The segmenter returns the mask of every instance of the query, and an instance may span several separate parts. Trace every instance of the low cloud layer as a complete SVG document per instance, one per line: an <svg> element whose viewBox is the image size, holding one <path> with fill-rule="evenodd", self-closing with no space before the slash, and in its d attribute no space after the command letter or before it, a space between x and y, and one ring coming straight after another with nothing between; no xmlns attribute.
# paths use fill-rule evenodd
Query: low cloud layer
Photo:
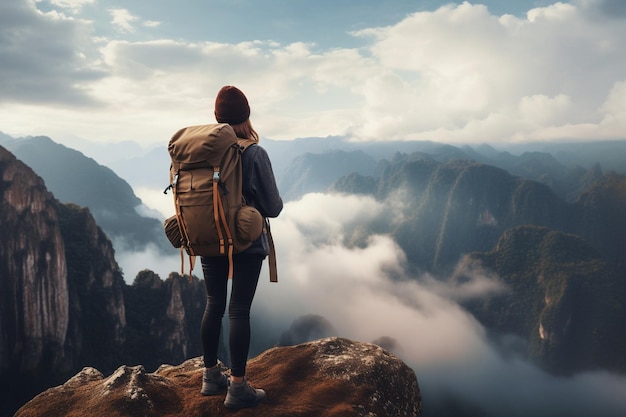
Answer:
<svg viewBox="0 0 626 417"><path fill-rule="evenodd" d="M313 321L315 334L329 333L361 341L385 344L415 370L423 395L425 410L432 416L459 406L467 415L502 416L589 416L617 417L626 414L626 378L606 372L591 372L565 378L549 375L521 358L524 342L513 336L506 337L496 346L487 339L485 329L457 302L505 290L489 272L460 263L455 273L465 277L462 285L454 286L428 276L412 277L406 271L404 253L389 236L375 235L357 247L346 246L358 222L375 221L389 212L388 208L368 197L324 194L307 194L300 200L287 203L283 212L271 225L278 252L279 282L270 284L265 264L253 309L253 339L275 344L288 333L293 338L301 337L303 322ZM180 271L180 256L174 249L171 257L156 256L151 249L141 253L116 254L129 282L137 271L148 267L165 278L171 271Z"/></svg>
<svg viewBox="0 0 626 417"><path fill-rule="evenodd" d="M209 39L187 40L182 36L159 36L168 22L150 20L143 9L101 9L98 2L7 0L0 7L0 33L4 40L0 55L0 130L15 136L41 133L62 141L80 138L98 142L132 140L144 143L162 143L180 126L212 121L213 96L223 84L233 83L244 89L252 104L252 119L262 136L278 139L345 134L360 140L426 139L450 142L482 142L534 140L623 138L626 127L626 32L624 3L618 0L578 0L567 3L556 2L528 10L525 15L496 15L484 5L464 2L429 11L417 10L387 26L345 30L363 46L322 48L309 42L280 43L262 36L232 43ZM106 16L97 21L81 18L98 14Z"/></svg>
<svg viewBox="0 0 626 417"><path fill-rule="evenodd" d="M468 269L466 265L460 264L456 273L471 278L461 286L454 287L428 277L411 277L405 272L403 251L387 236L372 236L364 247L348 248L343 244L350 222L363 221L364 213L370 213L368 220L385 213L384 207L370 198L363 197L320 194L309 194L299 201L288 203L280 217L272 222L279 258L279 284L268 283L266 272L262 276L254 308L256 313L279 328L285 329L300 316L319 315L327 319L341 336L363 341L392 340L395 344L394 352L415 369L423 393L426 410L434 411L445 409L452 401L461 401L466 412L470 406L491 416L585 416L589 415L618 416L626 413L626 378L603 372L581 374L570 378L553 377L521 359L516 353L515 345L523 343L513 337L496 348L487 340L484 328L455 301L479 296L496 291L506 291L485 271ZM342 219L334 223L329 218Z"/></svg>

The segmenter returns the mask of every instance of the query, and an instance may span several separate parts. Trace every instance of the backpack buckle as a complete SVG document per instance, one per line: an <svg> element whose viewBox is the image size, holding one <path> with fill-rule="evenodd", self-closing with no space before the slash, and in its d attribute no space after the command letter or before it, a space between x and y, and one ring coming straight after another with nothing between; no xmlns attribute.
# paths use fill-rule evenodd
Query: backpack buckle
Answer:
<svg viewBox="0 0 626 417"><path fill-rule="evenodd" d="M178 182L179 175L177 174L176 174L173 179L171 183L167 186L163 192L165 194L167 194L168 190L174 190Z"/></svg>

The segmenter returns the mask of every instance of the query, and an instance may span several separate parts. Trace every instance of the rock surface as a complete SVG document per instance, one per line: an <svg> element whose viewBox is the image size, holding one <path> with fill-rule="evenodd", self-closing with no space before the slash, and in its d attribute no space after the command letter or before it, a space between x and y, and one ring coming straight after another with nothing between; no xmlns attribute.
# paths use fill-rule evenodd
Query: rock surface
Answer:
<svg viewBox="0 0 626 417"><path fill-rule="evenodd" d="M41 390L58 384L88 363L110 372L120 365L119 359L124 348L126 315L122 290L124 283L122 274L115 260L111 243L95 222L88 209L71 204L61 204L47 189L43 180L11 153L0 146L0 416L12 415L16 408Z"/></svg>
<svg viewBox="0 0 626 417"><path fill-rule="evenodd" d="M322 417L339 416L398 417L422 415L421 395L414 371L398 358L376 345L351 341L343 338L328 338L295 346L272 348L249 362L248 377L252 385L266 390L268 399L256 408L237 411L238 416L272 417L289 416L311 416ZM177 366L163 365L155 373L147 373L143 366L122 366L107 378L94 368L86 368L62 385L45 391L18 410L14 417L29 417L42 416L53 417L90 416L94 417L143 416L147 417L184 416L220 417L233 414L223 406L224 394L204 398L200 393L203 366L200 358L193 358Z"/></svg>
<svg viewBox="0 0 626 417"><path fill-rule="evenodd" d="M35 369L42 363L45 350L49 362L57 365L63 361L63 349L69 324L69 309L67 275L64 243L53 196L46 190L44 182L6 150L0 148L0 339L0 375L7 370L19 369L25 371Z"/></svg>

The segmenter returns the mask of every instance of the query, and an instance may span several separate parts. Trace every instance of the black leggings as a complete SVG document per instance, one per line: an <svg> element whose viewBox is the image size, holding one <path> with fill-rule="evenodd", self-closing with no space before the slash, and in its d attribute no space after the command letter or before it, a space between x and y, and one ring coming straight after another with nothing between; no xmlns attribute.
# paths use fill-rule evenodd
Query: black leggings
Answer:
<svg viewBox="0 0 626 417"><path fill-rule="evenodd" d="M234 273L229 304L229 344L231 367L231 374L236 377L245 376L250 342L250 310L257 286L262 264L265 256L260 255L235 254L234 259ZM228 277L228 257L202 257L202 266L207 293L207 302L201 325L201 332L204 366L210 368L216 364L223 317L226 306Z"/></svg>

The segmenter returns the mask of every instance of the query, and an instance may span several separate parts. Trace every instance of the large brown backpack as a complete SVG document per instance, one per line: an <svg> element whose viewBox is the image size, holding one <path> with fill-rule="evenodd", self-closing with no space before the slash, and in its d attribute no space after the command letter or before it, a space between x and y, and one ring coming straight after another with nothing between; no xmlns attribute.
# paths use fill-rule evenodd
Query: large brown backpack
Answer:
<svg viewBox="0 0 626 417"><path fill-rule="evenodd" d="M229 124L209 124L183 128L176 132L169 141L168 150L171 158L170 175L170 184L165 191L173 190L176 214L165 221L165 232L173 246L181 249L181 263L183 263L183 248L190 257L190 278L196 256L229 256L229 278L233 277L232 256L247 249L261 234L266 223L262 216L254 207L246 205L242 192L242 177L241 156L244 150L254 142L250 140L239 139Z"/></svg>

